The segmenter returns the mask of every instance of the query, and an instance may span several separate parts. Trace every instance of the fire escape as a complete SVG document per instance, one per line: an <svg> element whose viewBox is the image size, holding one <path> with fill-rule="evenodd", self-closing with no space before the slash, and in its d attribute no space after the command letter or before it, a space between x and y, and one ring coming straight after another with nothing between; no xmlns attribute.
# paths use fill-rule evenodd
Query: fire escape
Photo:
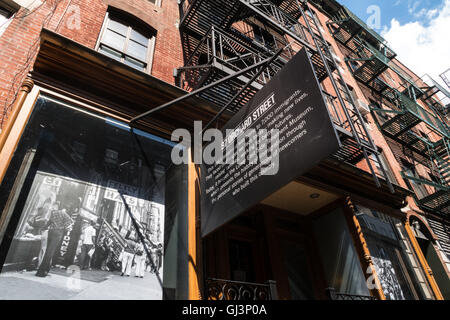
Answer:
<svg viewBox="0 0 450 320"><path fill-rule="evenodd" d="M341 7L340 10L334 12L332 19L328 23L328 27L335 39L346 48L347 56L346 60L355 78L371 90L373 96L377 97L377 101L371 105L371 111L382 133L386 136L412 151L428 160L427 165L431 172L430 179L404 172L403 177L410 182L421 185L427 190L427 194L423 195L416 194L416 201L423 209L448 216L450 212L450 130L448 124L448 105L450 94L447 90L434 81L413 80L407 75L399 70L393 60L397 56L385 43L384 39L372 30L368 26L345 7ZM388 70L397 73L402 81L399 85L391 81ZM424 125L429 130L425 135L416 127ZM431 140L428 136L429 131L433 133L440 138Z"/></svg>
<svg viewBox="0 0 450 320"><path fill-rule="evenodd" d="M341 149L332 157L356 166L361 161L366 161L377 185L381 186L379 177L385 180L392 192L392 186L381 163L378 150L371 137L346 83L343 78L329 46L322 33L323 30L306 1L292 0L233 0L224 1L216 0L185 0L180 5L181 16L180 27L185 61L185 65L177 70L176 75L179 86L189 91L197 90L213 84L234 74L240 75L202 92L198 95L228 112L234 113L244 106L300 49L305 47L313 64L316 76L322 86L322 94L341 142ZM247 73L241 72L271 58L270 64L259 70L252 69Z"/></svg>
<svg viewBox="0 0 450 320"><path fill-rule="evenodd" d="M441 74L440 76L441 78L444 82L448 88L449 90L450 88L450 78L449 80L450 74L450 69L448 69L448 70Z"/></svg>

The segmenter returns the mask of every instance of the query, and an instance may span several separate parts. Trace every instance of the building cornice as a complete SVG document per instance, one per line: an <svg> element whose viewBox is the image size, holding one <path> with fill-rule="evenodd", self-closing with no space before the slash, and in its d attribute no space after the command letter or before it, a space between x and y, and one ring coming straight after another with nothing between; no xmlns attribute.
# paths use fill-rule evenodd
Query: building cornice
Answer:
<svg viewBox="0 0 450 320"><path fill-rule="evenodd" d="M104 107L108 113L117 113L121 118L129 119L186 94L187 92L149 74L143 73L87 47L44 28L41 33L41 45L31 74L34 81L41 86L77 95ZM192 129L194 120L199 120L209 122L218 111L216 107L196 97L186 100L137 123L136 126L165 135L169 136L174 129L181 128ZM224 122L231 115L224 115Z"/></svg>

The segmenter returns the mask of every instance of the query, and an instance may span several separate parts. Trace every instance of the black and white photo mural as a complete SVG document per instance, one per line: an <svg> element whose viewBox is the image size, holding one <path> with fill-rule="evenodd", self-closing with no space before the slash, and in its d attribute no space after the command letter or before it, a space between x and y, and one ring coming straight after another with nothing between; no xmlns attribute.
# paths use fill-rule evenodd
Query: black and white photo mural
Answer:
<svg viewBox="0 0 450 320"><path fill-rule="evenodd" d="M381 285L381 288L387 300L409 300L417 298L417 291L411 280L415 277L409 261L405 255L405 250L402 245L395 226L400 224L399 220L372 209L366 208L361 206L357 206L357 216L363 230L364 236Z"/></svg>
<svg viewBox="0 0 450 320"><path fill-rule="evenodd" d="M166 174L172 164L170 155L173 143L138 130L132 130L122 123L47 97L40 97L20 142L17 153L25 156L14 158L10 169L16 177L3 184L0 199L0 210L10 221L0 246L5 255L1 257L0 299L163 299L163 287ZM15 192L4 192L12 189L12 184Z"/></svg>

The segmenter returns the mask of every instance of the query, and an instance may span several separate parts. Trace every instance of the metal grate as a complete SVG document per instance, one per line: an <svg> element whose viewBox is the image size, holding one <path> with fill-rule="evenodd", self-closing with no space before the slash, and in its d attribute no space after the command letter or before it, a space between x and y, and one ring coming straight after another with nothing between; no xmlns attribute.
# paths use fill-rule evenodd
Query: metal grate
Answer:
<svg viewBox="0 0 450 320"><path fill-rule="evenodd" d="M205 287L205 300L233 300L242 301L277 300L276 281L269 281L263 284L255 283L234 281L228 280L210 278L206 280Z"/></svg>

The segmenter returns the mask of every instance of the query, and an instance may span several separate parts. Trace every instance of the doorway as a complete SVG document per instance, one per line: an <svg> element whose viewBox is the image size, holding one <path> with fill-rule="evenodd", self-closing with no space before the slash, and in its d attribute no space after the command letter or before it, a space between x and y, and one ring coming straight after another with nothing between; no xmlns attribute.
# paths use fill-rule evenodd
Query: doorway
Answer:
<svg viewBox="0 0 450 320"><path fill-rule="evenodd" d="M427 262L433 273L434 278L445 300L450 300L450 280L448 275L445 269L442 261L434 245L434 240L428 229L424 224L424 223L417 219L412 219L410 225L411 223L411 228L415 236L421 250Z"/></svg>
<svg viewBox="0 0 450 320"><path fill-rule="evenodd" d="M279 299L288 300L310 300L323 298L318 292L324 291L325 287L319 280L321 267L312 251L311 244L304 230L306 226L302 225L301 218L297 215L266 206L260 205L257 210L253 210L242 215L218 230L204 239L205 279L210 278L252 283L263 284L270 280L275 280Z"/></svg>

